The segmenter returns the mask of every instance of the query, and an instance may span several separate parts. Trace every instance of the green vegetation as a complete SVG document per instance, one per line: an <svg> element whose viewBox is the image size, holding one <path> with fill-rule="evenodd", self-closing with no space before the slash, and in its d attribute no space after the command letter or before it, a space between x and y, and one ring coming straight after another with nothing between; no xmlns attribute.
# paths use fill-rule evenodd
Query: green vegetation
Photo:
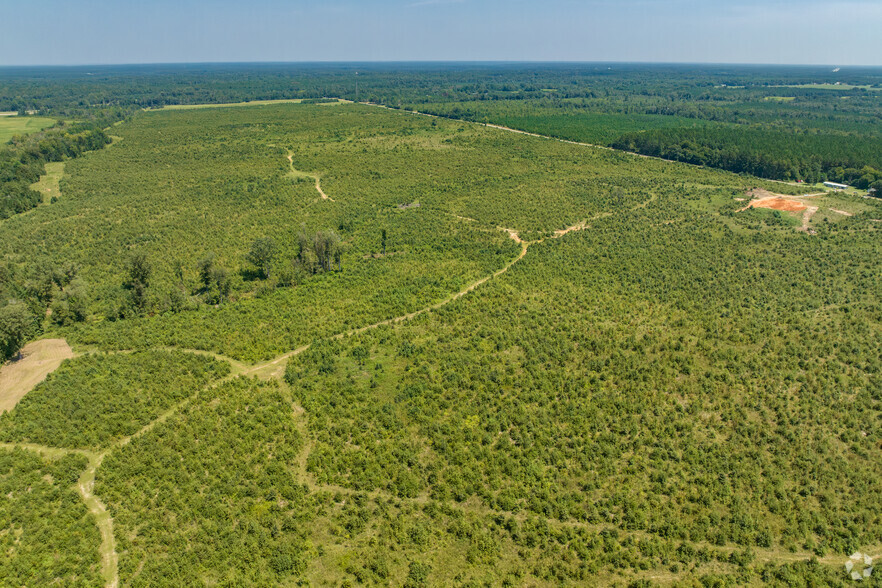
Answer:
<svg viewBox="0 0 882 588"><path fill-rule="evenodd" d="M192 395L211 381L229 373L229 364L206 357L183 352L161 351L149 351L139 353L110 355L92 355L65 361L61 367L22 399L15 409L0 416L0 441L33 443L55 447L84 448L100 448L138 431L176 403Z"/></svg>
<svg viewBox="0 0 882 588"><path fill-rule="evenodd" d="M42 130L55 124L56 120L51 118L31 116L0 116L0 144L7 143L15 136L28 134Z"/></svg>
<svg viewBox="0 0 882 588"><path fill-rule="evenodd" d="M36 319L24 303L13 301L0 308L0 360L4 361L17 356L24 345L36 332Z"/></svg>
<svg viewBox="0 0 882 588"><path fill-rule="evenodd" d="M88 526L89 556L68 567L131 586L178 585L626 586L847 585L843 562L853 551L878 552L882 493L881 201L847 192L800 198L815 215L745 207L753 194L807 194L816 188L759 180L746 172L820 180L839 173L876 182L878 130L871 99L855 88L837 109L823 90L776 87L809 83L813 71L622 67L622 71L573 66L425 69L366 68L363 96L401 110L345 102L331 108L308 101L345 93L351 70L334 65L291 80L280 66L223 66L98 76L91 85L14 76L11 83L27 105L0 88L0 108L30 107L33 101L66 113L112 102L130 118L113 127L114 146L65 161L62 199L0 222L0 311L20 313L24 340L42 333L65 338L87 355L68 361L0 420L2 442L51 456L74 447L65 489L77 478L96 521L71 514L64 521ZM489 128L482 121L572 140L661 149L658 154L736 170L739 174ZM288 99L304 103L133 111L133 106ZM17 449L7 453L37 464L36 481L56 464ZM9 508L0 467L0 548L10 541L2 516ZM44 556L3 551L19 570ZM104 542L100 571L95 521L116 540ZM71 104L58 87L83 92L82 104ZM844 81L875 83L872 71ZM58 525L52 529L72 541L74 529ZM58 575L47 558L40 573ZM414 107L442 117L412 115Z"/></svg>
<svg viewBox="0 0 882 588"><path fill-rule="evenodd" d="M788 87L805 89L834 90L848 91L857 89L862 90L882 90L880 87L867 85L855 85L839 83L817 83L813 84L805 84L789 86L781 86L784 87Z"/></svg>
<svg viewBox="0 0 882 588"><path fill-rule="evenodd" d="M64 173L64 162L51 162L44 165L45 173L40 177L39 181L30 186L31 189L43 194L43 204L52 203L61 196L60 183Z"/></svg>
<svg viewBox="0 0 882 588"><path fill-rule="evenodd" d="M96 479L96 493L105 498L114 519L120 557L120 575L124 584L132 586L174 586L202 583L263 586L276 585L304 570L311 550L301 522L308 517L306 492L295 474L297 458L303 440L294 424L290 398L274 384L260 384L253 380L239 379L201 394L198 401L106 459Z"/></svg>
<svg viewBox="0 0 882 588"><path fill-rule="evenodd" d="M60 162L67 158L74 158L87 151L101 149L112 140L100 129L110 119L99 115L93 121L69 126L59 122L49 130L16 137L9 145L0 146L0 220L31 209L43 202L44 198L35 185L40 181L40 176L46 174L45 164L49 162ZM0 117L1 123L7 117Z"/></svg>
<svg viewBox="0 0 882 588"><path fill-rule="evenodd" d="M613 143L614 147L647 155L724 169L735 172L782 180L804 180L811 183L827 180L852 184L859 188L882 187L882 157L880 153L882 137L857 137L849 135L822 135L738 128L725 128L715 127L706 129L679 129L626 134Z"/></svg>
<svg viewBox="0 0 882 588"><path fill-rule="evenodd" d="M7 586L44 586L55 585L89 587L101 585L98 556L99 534L85 506L76 493L75 485L81 470L85 468L87 458L69 455L53 459L45 459L30 452L0 448L0 562L0 584Z"/></svg>

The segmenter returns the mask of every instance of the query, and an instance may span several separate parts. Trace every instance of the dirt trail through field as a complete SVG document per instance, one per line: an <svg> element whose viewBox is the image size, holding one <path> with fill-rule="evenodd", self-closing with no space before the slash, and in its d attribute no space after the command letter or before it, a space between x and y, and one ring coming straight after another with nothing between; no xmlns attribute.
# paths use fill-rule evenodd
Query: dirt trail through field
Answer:
<svg viewBox="0 0 882 588"><path fill-rule="evenodd" d="M102 574L106 588L117 588L119 584L118 569L118 556L113 528L113 519L103 502L94 493L94 486L97 470L109 452L122 447L166 421L196 399L206 389L203 389L170 408L132 435L119 440L102 453L18 443L0 443L0 449L17 447L50 456L56 456L72 453L83 455L89 459L87 468L78 479L77 489L93 517L102 537L100 550ZM503 274L526 256L530 245L542 243L545 239L527 242L523 240L516 229L497 227L521 247L518 255L501 268L490 274L471 283L463 289L432 305L403 315L339 333L331 338L339 339L408 320L440 308L463 297L488 281ZM249 366L235 359L209 351L163 347L163 349L173 349L210 356L231 363L232 370L229 375L214 382L206 388L215 387L238 376L252 376L263 380L280 379L284 374L287 360L309 349L311 345L307 344L269 360ZM316 486L305 469L310 449L308 442L299 458L298 467L309 487ZM557 231L547 239L557 239L570 233L588 228L589 219ZM294 408L295 416L305 417L305 411L298 404ZM64 340L54 340L57 345L70 350ZM459 217L468 222L477 222L473 219ZM414 500L427 501L427 497L419 497ZM300 424L305 434L305 422ZM126 353L129 351L118 351L110 353ZM345 488L338 487L342 491L349 491Z"/></svg>
<svg viewBox="0 0 882 588"><path fill-rule="evenodd" d="M101 464L106 454L91 454L87 469L81 475L78 482L78 490L84 502L93 516L101 534L101 545L100 550L102 574L107 588L118 588L118 558L113 527L113 520L105 505L93 492L96 473L97 469Z"/></svg>
<svg viewBox="0 0 882 588"><path fill-rule="evenodd" d="M315 183L315 187L323 200L328 200L334 202L334 199L327 196L321 187L320 178L317 174L310 174L296 169L293 164L293 153L289 151L287 157L291 170L291 175L295 177L301 177L314 179Z"/></svg>
<svg viewBox="0 0 882 588"><path fill-rule="evenodd" d="M812 217L820 208L816 206L808 206L803 213L801 230L807 232L812 231L809 226L810 221Z"/></svg>
<svg viewBox="0 0 882 588"><path fill-rule="evenodd" d="M27 443L0 443L0 449L19 449L33 452L51 459L55 459L70 454L85 456L88 460L88 466L81 474L78 479L76 488L86 506L93 517L101 535L100 557L101 563L101 574L104 579L106 588L118 588L118 557L115 547L115 539L113 531L113 520L103 502L93 494L95 477L97 469L101 464L106 454L80 449L57 448Z"/></svg>
<svg viewBox="0 0 882 588"><path fill-rule="evenodd" d="M44 339L27 344L22 350L22 358L15 361L8 362L0 368L0 413L11 410L23 397L52 372L59 367L64 360L75 356L65 340L61 339Z"/></svg>
<svg viewBox="0 0 882 588"><path fill-rule="evenodd" d="M426 307L403 315L380 321L334 335L331 339L340 339L358 334L384 326L390 325L405 321L438 309L459 299L476 289L483 284L505 273L518 262L524 258L530 245L542 243L545 239L528 242L523 240L515 229L498 227L507 233L512 240L521 246L520 253L503 267L491 274L475 281L459 291L436 303ZM262 379L279 379L283 376L285 369L285 361L305 351L311 346L308 344L268 361L256 364L240 373L244 375L252 375ZM588 219L557 231L547 239L557 239L575 231L585 230L589 227L588 222L593 219ZM600 218L611 213L603 213L592 218ZM225 357L213 354L220 359ZM467 221L474 220L460 217Z"/></svg>

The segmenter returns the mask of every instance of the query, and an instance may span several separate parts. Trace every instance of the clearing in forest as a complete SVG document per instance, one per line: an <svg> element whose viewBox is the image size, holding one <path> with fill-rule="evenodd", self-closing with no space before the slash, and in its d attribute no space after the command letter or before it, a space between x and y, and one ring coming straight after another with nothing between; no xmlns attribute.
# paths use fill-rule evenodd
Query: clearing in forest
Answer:
<svg viewBox="0 0 882 588"><path fill-rule="evenodd" d="M800 212L805 210L809 206L801 199L816 197L826 193L820 193L795 196L774 193L764 189L756 188L746 193L746 196L750 197L750 201L741 211L751 208L765 208L790 212Z"/></svg>
<svg viewBox="0 0 882 588"><path fill-rule="evenodd" d="M154 110L183 110L209 108L219 108L249 106L274 105L283 104L299 104L303 102L303 99L277 99L273 100L258 100L235 103L222 103L190 104L166 105ZM321 103L319 104L337 104L344 101L335 100Z"/></svg>
<svg viewBox="0 0 882 588"><path fill-rule="evenodd" d="M8 362L0 370L0 413L12 410L21 399L38 384L44 380L48 374L56 370L65 359L73 358L74 354L65 339L45 339L30 343L23 348L21 354L21 359Z"/></svg>
<svg viewBox="0 0 882 588"><path fill-rule="evenodd" d="M820 192L795 196L774 193L763 189L753 189L745 194L751 199L739 212L754 208L764 208L797 214L801 213L802 224L799 230L810 231L810 223L815 214L824 210L824 221L846 218L871 209L863 199L839 192ZM745 201L741 198L735 199L739 201ZM829 217L832 212L835 216Z"/></svg>
<svg viewBox="0 0 882 588"><path fill-rule="evenodd" d="M45 164L45 175L40 176L39 181L31 185L30 188L41 193L43 196L43 203L49 203L52 197L61 197L60 185L60 181L63 176L65 163L63 162L51 162Z"/></svg>

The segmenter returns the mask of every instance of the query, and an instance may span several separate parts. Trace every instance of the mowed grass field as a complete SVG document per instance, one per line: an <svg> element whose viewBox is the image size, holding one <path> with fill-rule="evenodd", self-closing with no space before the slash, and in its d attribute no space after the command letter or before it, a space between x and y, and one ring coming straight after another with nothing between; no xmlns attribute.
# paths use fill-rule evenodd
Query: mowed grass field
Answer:
<svg viewBox="0 0 882 588"><path fill-rule="evenodd" d="M0 116L0 144L8 142L14 136L27 134L41 130L55 124L56 120L51 118L35 116Z"/></svg>

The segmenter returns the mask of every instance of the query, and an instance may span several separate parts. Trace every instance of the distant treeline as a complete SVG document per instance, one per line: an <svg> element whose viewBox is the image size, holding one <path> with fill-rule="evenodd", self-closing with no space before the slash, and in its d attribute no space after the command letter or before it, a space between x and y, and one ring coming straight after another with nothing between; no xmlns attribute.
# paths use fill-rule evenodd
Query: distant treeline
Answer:
<svg viewBox="0 0 882 588"><path fill-rule="evenodd" d="M433 113L450 118L489 122L572 140L588 142L775 179L816 181L828 179L864 187L879 182L882 163L878 155L882 132L882 68L845 68L835 72L823 67L609 64L393 63L326 63L322 64L199 64L85 67L0 68L0 109L81 118L109 109L127 112L163 106L279 99L319 100L335 97ZM27 209L34 196L21 191L7 195L10 210Z"/></svg>
<svg viewBox="0 0 882 588"><path fill-rule="evenodd" d="M419 104L442 102L534 100L544 98L572 101L613 101L615 112L628 113L630 107L663 109L703 103L697 118L729 115L710 111L709 105L760 103L765 96L786 95L809 101L846 95L857 100L877 93L864 88L882 87L882 71L878 68L850 68L832 75L828 68L619 64L595 63L568 64L434 63L366 63L254 64L200 64L112 66L0 68L0 110L27 111L67 115L111 107L154 107L172 104L226 103L272 99L338 97L396 105L404 103ZM794 87L822 81L861 86L849 91ZM836 108L848 110L852 106L838 103ZM360 90L356 96L356 78Z"/></svg>
<svg viewBox="0 0 882 588"><path fill-rule="evenodd" d="M680 161L778 180L801 180L812 183L829 180L846 183L862 189L873 187L882 190L882 139L874 137L834 134L812 134L737 127L715 126L711 128L688 128L660 129L625 134L611 145L615 148Z"/></svg>

